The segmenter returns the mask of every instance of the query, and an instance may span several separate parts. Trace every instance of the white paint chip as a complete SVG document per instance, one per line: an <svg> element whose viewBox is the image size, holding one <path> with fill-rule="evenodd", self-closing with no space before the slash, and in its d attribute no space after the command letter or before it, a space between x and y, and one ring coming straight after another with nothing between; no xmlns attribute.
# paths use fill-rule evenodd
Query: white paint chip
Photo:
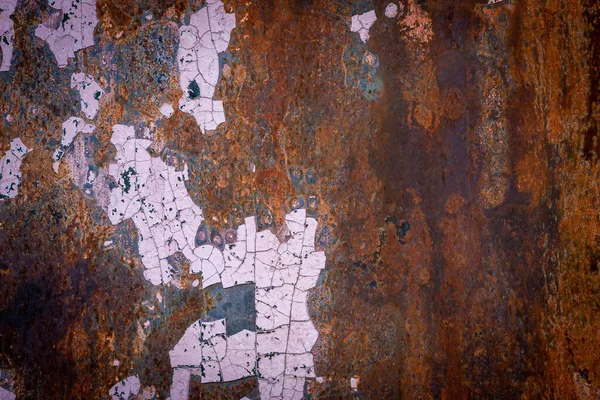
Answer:
<svg viewBox="0 0 600 400"><path fill-rule="evenodd" d="M210 245L199 246L185 255L191 262L190 273L202 273L202 288L220 282L224 288L249 283L255 283L256 332L243 331L231 336L226 335L226 319L209 322L197 321L188 328L183 336L169 353L174 374L171 396L187 393L187 384L177 377L184 368L191 375L199 375L201 382L225 382L257 375L261 398L301 399L306 378L315 378L313 357L311 351L318 338L318 332L310 319L307 303L308 291L316 285L319 274L325 267L326 258L323 252L314 252L314 241L317 221L306 216L306 209L298 209L285 216L285 221L291 237L283 243L270 231L257 232L255 216L246 218L244 225L238 227L237 242L226 245L223 251ZM182 400L188 397L175 397Z"/></svg>
<svg viewBox="0 0 600 400"><path fill-rule="evenodd" d="M96 11L96 0L48 0L48 4L58 11L50 15L46 21L38 26L35 31L35 35L39 38L47 42L60 68L66 67L69 58L74 58L77 51L94 45L94 30L98 22Z"/></svg>
<svg viewBox="0 0 600 400"><path fill-rule="evenodd" d="M395 18L398 14L398 6L397 4L392 2L393 3L389 3L386 7L384 13L387 18Z"/></svg>
<svg viewBox="0 0 600 400"><path fill-rule="evenodd" d="M207 1L207 5L190 16L190 25L185 25L179 28L179 46L177 54L180 88L184 94L179 103L179 109L193 116L203 132L216 129L218 125L226 121L222 101L214 100L213 96L220 77L218 54L224 52L229 44L231 32L236 25L235 14L225 12L223 4L220 0Z"/></svg>
<svg viewBox="0 0 600 400"><path fill-rule="evenodd" d="M0 388L0 400L14 400L16 399L16 395L12 392L1 387Z"/></svg>
<svg viewBox="0 0 600 400"><path fill-rule="evenodd" d="M351 32L358 32L361 39L365 44L369 38L369 33L370 29L377 19L375 11L372 10L365 13L357 15L353 15L351 21Z"/></svg>
<svg viewBox="0 0 600 400"><path fill-rule="evenodd" d="M160 107L160 111L163 116L167 118L169 118L173 115L174 111L173 105L166 103Z"/></svg>
<svg viewBox="0 0 600 400"><path fill-rule="evenodd" d="M12 56L14 48L14 23L10 17L14 13L16 6L18 0L0 0L0 10L3 10L0 14L0 48L2 52L2 61L0 65L0 72L9 71L11 64Z"/></svg>
<svg viewBox="0 0 600 400"><path fill-rule="evenodd" d="M30 150L23 143L20 138L16 138L11 141L11 147L0 161L0 200L6 198L12 198L16 197L18 193L18 189L21 185L21 174L20 169L22 161L26 154L30 152Z"/></svg>
<svg viewBox="0 0 600 400"><path fill-rule="evenodd" d="M187 164L181 172L168 165L159 157L151 157L147 150L152 142L146 139L136 139L133 126L114 125L111 141L117 149L115 163L109 165L109 175L115 179L117 185L111 190L108 211L110 222L114 225L131 218L138 231L138 248L144 269L144 277L154 285L167 284L173 279L173 268L166 259L179 251L190 254L187 250L195 248L195 234L203 220L202 211L189 196L185 183L188 178Z"/></svg>
<svg viewBox="0 0 600 400"><path fill-rule="evenodd" d="M115 385L110 389L109 394L112 400L127 400L132 395L136 395L140 392L141 384L139 378L136 374L135 376L131 376L121 381Z"/></svg>
<svg viewBox="0 0 600 400"><path fill-rule="evenodd" d="M71 76L71 88L77 90L79 93L81 101L81 108L83 112L88 119L93 119L96 117L99 107L99 100L105 93L91 75L89 75L82 73L76 73Z"/></svg>

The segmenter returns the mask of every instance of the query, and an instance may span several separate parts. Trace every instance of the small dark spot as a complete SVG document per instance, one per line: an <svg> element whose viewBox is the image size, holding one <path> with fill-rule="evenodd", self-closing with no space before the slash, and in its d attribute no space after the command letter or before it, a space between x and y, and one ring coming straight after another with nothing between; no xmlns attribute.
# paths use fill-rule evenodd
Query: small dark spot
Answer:
<svg viewBox="0 0 600 400"><path fill-rule="evenodd" d="M64 26L64 25L70 18L69 14L65 13L66 14L63 14L62 22L61 22L63 26Z"/></svg>
<svg viewBox="0 0 600 400"><path fill-rule="evenodd" d="M578 370L579 375L587 382L585 383L591 384L591 382L589 378L589 370L586 368Z"/></svg>
<svg viewBox="0 0 600 400"><path fill-rule="evenodd" d="M200 89L196 81L192 80L189 84L188 86L188 90L187 95L188 93L188 98L193 99L194 99L200 96Z"/></svg>

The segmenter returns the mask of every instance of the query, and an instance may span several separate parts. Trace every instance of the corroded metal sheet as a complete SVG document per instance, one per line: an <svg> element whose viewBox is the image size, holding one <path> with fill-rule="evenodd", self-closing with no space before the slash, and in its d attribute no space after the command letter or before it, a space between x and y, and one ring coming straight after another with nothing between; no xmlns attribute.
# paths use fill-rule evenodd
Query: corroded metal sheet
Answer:
<svg viewBox="0 0 600 400"><path fill-rule="evenodd" d="M316 1L0 0L0 399L134 399L517 398L600 398L599 236L600 180L598 129L600 90L600 6L593 1L448 0Z"/></svg>

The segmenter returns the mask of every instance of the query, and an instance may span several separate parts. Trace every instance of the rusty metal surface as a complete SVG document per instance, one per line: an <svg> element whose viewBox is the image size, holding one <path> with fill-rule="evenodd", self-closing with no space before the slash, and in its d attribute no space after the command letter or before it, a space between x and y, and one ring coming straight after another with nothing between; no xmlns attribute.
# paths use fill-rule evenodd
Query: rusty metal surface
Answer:
<svg viewBox="0 0 600 400"><path fill-rule="evenodd" d="M203 208L207 228L217 233L239 226L248 215L256 215L261 228L280 232L286 214L300 204L319 222L316 246L327 253L327 268L309 297L309 310L319 336L313 351L317 379L306 382L305 398L527 398L600 399L600 185L598 122L600 118L600 5L591 0L502 1L494 4L471 0L399 0L399 16L390 19L383 14L389 2L297 1L225 1L225 8L237 18L215 96L224 102L227 121L210 134L203 134L191 115L179 111L156 127L152 155L189 166L188 193ZM229 302L246 304L236 293L194 287L185 260L181 261L182 287L154 287L144 280L136 242L138 234L130 220L113 226L96 202L77 186L68 168L52 172L52 154L60 138L60 124L81 107L70 85L71 74L85 69L106 90L91 140L90 163L106 169L115 155L110 128L117 123L149 126L163 102L177 103L180 96L176 59L180 22L204 4L184 1L98 0L95 45L77 52L65 69L58 69L51 52L32 32L51 12L45 1L20 0L15 11L15 51L10 72L0 72L0 156L17 136L33 151L22 161L22 183L17 197L0 201L0 383L21 398L85 399L106 398L111 385L136 373L144 387L154 386L157 398L167 398L172 376L168 353L191 323ZM192 379L189 398L257 398L256 377L234 382L204 385ZM378 16L366 44L349 27L351 16L374 8ZM367 51L377 59L372 66L364 59ZM352 376L360 379L356 391L349 385ZM152 330L143 329L143 321L152 321ZM102 244L109 239L115 243L109 250Z"/></svg>

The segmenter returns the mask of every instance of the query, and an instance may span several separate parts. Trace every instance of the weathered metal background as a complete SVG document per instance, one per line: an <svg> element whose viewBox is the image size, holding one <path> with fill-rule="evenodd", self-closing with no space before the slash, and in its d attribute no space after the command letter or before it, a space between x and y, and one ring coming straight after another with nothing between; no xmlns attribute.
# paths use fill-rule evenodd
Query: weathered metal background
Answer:
<svg viewBox="0 0 600 400"><path fill-rule="evenodd" d="M224 102L227 119L213 134L203 135L191 116L179 111L156 127L155 156L190 165L188 192L204 211L209 229L222 230L240 225L247 215L258 215L260 227L278 230L289 210L303 204L319 222L318 245L327 253L327 268L310 297L310 312L320 337L313 351L317 377L306 385L307 398L528 398L591 399L600 397L600 174L598 132L600 89L600 5L592 0L506 0L493 4L472 0L400 0L397 18L383 16L389 1L247 1L224 1L237 20L227 52L221 57L222 75L215 97ZM22 164L23 182L17 197L0 201L0 385L10 386L19 398L60 399L106 398L110 387L128 375L138 374L143 386L155 386L157 399L167 397L171 378L168 352L192 322L228 303L244 308L243 294L193 288L183 266L183 288L150 286L142 277L132 222L112 226L104 212L75 185L68 169L52 172L52 154L60 138L60 124L81 107L70 85L71 74L85 68L105 90L88 154L98 168L106 168L116 154L110 140L112 124L148 124L165 101L176 105L180 96L176 57L180 19L198 9L203 3L166 0L98 0L95 46L80 50L66 68L58 69L51 52L32 32L51 12L45 1L21 0L13 14L15 51L10 72L0 72L0 154L19 136L32 151ZM190 398L238 398L258 395L255 378L232 383L205 385L192 381ZM366 45L349 28L351 16L374 8L378 16ZM366 50L376 56L376 63L365 63ZM359 377L357 392L350 387L350 377ZM141 324L150 319L153 329L148 333ZM102 245L107 239L115 242L110 250Z"/></svg>

